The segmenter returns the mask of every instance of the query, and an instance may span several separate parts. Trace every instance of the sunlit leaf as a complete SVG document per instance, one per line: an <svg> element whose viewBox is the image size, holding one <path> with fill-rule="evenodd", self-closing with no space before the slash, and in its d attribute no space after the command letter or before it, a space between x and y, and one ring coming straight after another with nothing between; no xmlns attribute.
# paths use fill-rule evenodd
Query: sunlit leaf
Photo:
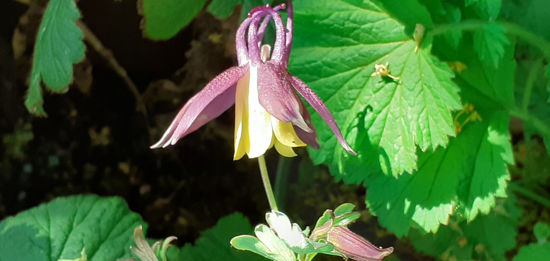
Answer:
<svg viewBox="0 0 550 261"><path fill-rule="evenodd" d="M497 206L494 211L487 215L481 215L475 221L471 222L453 220L449 226L441 227L437 234L425 234L417 230L411 230L409 236L415 248L420 252L431 255L439 259L472 260L505 260L505 252L513 248L516 244L515 238L517 234L518 222L521 212L516 205L516 197L512 195L508 198L499 200Z"/></svg>
<svg viewBox="0 0 550 261"><path fill-rule="evenodd" d="M503 143L502 137L508 138L507 128L502 128L508 124L508 114L502 113L485 114L482 123L472 123L460 133L456 139L452 139L447 148L441 148L434 152L422 153L419 158L419 169L413 174L402 175L397 178L389 176L380 175L374 176L367 181L367 204L372 212L379 217L379 222L398 236L406 235L411 226L417 226L427 232L436 232L441 224L447 224L450 216L458 205L463 205L469 215L473 217L480 211L487 213L494 204L494 196L502 196L509 175L506 166L511 155L509 140L503 139L508 143ZM487 157L491 158L492 162L483 162Z"/></svg>
<svg viewBox="0 0 550 261"><path fill-rule="evenodd" d="M429 39L416 51L416 42L405 33L405 26L396 20L377 4L369 1L356 1L309 0L295 2L295 42L291 60L291 69L317 92L331 110L340 126L345 137L359 153L358 157L351 157L338 146L336 139L317 114L312 116L322 145L319 151L309 150L315 163L327 163L336 176L348 182L363 182L368 174L383 172L397 176L404 172L411 172L417 168L417 147L426 151L448 144L448 136L455 135L450 111L461 108L456 86L451 80L453 75L446 65L430 54ZM375 65L387 64L390 73L395 79L389 77L371 76L375 70ZM402 20L416 21L413 8L408 16L402 15Z"/></svg>

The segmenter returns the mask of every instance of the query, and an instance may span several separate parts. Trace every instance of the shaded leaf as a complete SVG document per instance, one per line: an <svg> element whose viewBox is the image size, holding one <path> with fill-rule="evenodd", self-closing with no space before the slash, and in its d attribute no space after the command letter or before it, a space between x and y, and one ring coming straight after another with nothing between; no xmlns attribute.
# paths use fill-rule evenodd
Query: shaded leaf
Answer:
<svg viewBox="0 0 550 261"><path fill-rule="evenodd" d="M133 230L137 226L144 223L139 215L130 211L123 200L115 197L103 198L92 195L85 196L74 196L56 199L50 202L20 213L16 216L5 219L0 224L0 260L47 260L72 259L76 257L87 256L89 260L113 260L130 257L129 247L132 243ZM80 252L85 248L85 254Z"/></svg>
<svg viewBox="0 0 550 261"><path fill-rule="evenodd" d="M477 12L479 16L480 16L485 19L490 20L495 20L499 15L501 10L502 4L502 0L465 0L465 5L468 6L473 6Z"/></svg>
<svg viewBox="0 0 550 261"><path fill-rule="evenodd" d="M145 35L154 40L164 40L172 38L174 36L192 20L202 9L206 2L206 0L141 0L139 3L141 12L144 17L143 28Z"/></svg>
<svg viewBox="0 0 550 261"><path fill-rule="evenodd" d="M490 23L483 28L483 30L479 30L474 33L474 48L478 54L482 62L489 64L496 68L499 64L504 55L505 49L507 45L511 45L509 41L505 34L504 29L499 24L495 23Z"/></svg>
<svg viewBox="0 0 550 261"><path fill-rule="evenodd" d="M539 243L545 243L550 236L550 225L541 222L537 222L534 227L533 231L536 238Z"/></svg>
<svg viewBox="0 0 550 261"><path fill-rule="evenodd" d="M73 64L79 62L84 58L85 48L83 41L83 35L81 31L74 22L81 17L74 0L52 0L48 3L39 27L35 45L32 67L30 78L30 84L27 96L25 100L25 105L30 113L40 116L46 116L43 106L41 83L43 81L48 89L55 92L66 92L72 80L73 72Z"/></svg>
<svg viewBox="0 0 550 261"><path fill-rule="evenodd" d="M235 213L220 219L216 225L210 229L202 232L200 238L196 240L194 245L189 243L185 245L181 248L173 247L168 248L168 260L204 261L217 260L263 260L262 258L253 254L233 249L230 244L230 240L237 235L252 233L252 228L246 217L239 213Z"/></svg>
<svg viewBox="0 0 550 261"><path fill-rule="evenodd" d="M235 8L235 6L242 2L242 0L214 0L208 5L207 9L210 13L217 17L217 18L224 19L228 18L233 12Z"/></svg>
<svg viewBox="0 0 550 261"><path fill-rule="evenodd" d="M547 260L550 255L550 242L547 242L543 244L531 244L520 248L519 253L514 257L513 261L540 261Z"/></svg>

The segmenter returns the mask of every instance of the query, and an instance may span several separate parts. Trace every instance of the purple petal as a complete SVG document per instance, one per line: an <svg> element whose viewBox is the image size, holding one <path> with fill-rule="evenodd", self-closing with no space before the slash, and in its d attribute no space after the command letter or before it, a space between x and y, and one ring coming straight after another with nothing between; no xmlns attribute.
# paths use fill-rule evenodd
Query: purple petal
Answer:
<svg viewBox="0 0 550 261"><path fill-rule="evenodd" d="M198 93L189 100L179 112L160 140L150 148L157 148L175 144L181 138L199 128L209 121L217 117L226 110L234 103L235 95L235 85L240 78L248 72L248 66L241 67L232 67L218 75L211 81Z"/></svg>
<svg viewBox="0 0 550 261"><path fill-rule="evenodd" d="M321 147L317 138L317 134L313 124L311 120L311 116L300 99L300 103L302 114L304 120L308 126L312 131L311 132L307 132L303 130L300 128L294 127L294 129L297 135L303 142L312 147L315 149L319 149Z"/></svg>
<svg viewBox="0 0 550 261"><path fill-rule="evenodd" d="M291 80L294 87L300 94L317 112L321 117L328 125L334 134L336 135L337 139L343 148L352 154L356 156L356 153L349 145L345 140L342 135L340 130L333 117L331 113L326 106L318 96L302 81L298 77L292 76Z"/></svg>
<svg viewBox="0 0 550 261"><path fill-rule="evenodd" d="M283 69L279 66L268 62L266 63L261 63L258 68L258 89L259 101L266 111L279 120L283 122L289 122L307 132L312 132L312 130L305 121L302 115L304 109L301 105L301 101L293 89L289 81L291 76Z"/></svg>

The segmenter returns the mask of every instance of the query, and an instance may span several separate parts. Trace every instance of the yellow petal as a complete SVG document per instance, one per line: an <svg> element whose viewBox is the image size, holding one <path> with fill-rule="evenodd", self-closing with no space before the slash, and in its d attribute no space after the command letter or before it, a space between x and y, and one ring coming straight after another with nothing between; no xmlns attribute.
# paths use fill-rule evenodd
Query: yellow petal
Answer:
<svg viewBox="0 0 550 261"><path fill-rule="evenodd" d="M246 145L249 143L248 138L248 109L247 111L248 103L247 101L248 97L248 88L250 75L249 71L245 76L238 81L236 90L235 105L235 120L234 143L234 160L237 160L243 157L249 145Z"/></svg>
<svg viewBox="0 0 550 261"><path fill-rule="evenodd" d="M282 122L277 119L273 117L272 118L273 132L280 143L286 146L290 147L294 147L307 146L297 135L291 122Z"/></svg>
<svg viewBox="0 0 550 261"><path fill-rule="evenodd" d="M276 139L273 140L275 140L274 145L275 143L275 148L280 155L287 157L294 157L298 155L293 151L292 147L287 146L281 143Z"/></svg>
<svg viewBox="0 0 550 261"><path fill-rule="evenodd" d="M247 151L249 158L255 158L263 155L270 146L273 134L271 122L271 115L259 104L257 79L258 80L257 67L250 66L250 82L248 90L248 128L249 144Z"/></svg>

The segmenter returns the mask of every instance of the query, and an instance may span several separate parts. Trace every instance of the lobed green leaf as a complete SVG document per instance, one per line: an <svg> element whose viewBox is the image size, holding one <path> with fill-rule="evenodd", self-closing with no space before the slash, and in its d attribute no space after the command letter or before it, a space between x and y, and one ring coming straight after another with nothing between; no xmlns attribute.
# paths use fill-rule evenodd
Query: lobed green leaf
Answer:
<svg viewBox="0 0 550 261"><path fill-rule="evenodd" d="M291 70L305 81L323 99L334 115L345 137L359 153L358 157L350 157L338 145L336 139L317 114L313 116L322 147L319 151L309 150L314 163L327 163L335 175L347 182L361 183L371 173L383 172L396 176L406 172L413 172L417 167L417 146L423 151L435 149L448 143L448 136L454 136L451 111L460 108L458 88L451 80L453 74L446 65L430 54L430 40L426 39L418 51L415 41L406 34L406 26L397 20L378 4L371 1L352 1L307 0L295 2L295 43L291 61ZM388 77L372 76L376 65L381 65L388 63L390 73L399 79L394 81ZM408 15L402 12L397 16L408 24L418 20L414 12ZM386 6L395 7L393 2L384 2Z"/></svg>
<svg viewBox="0 0 550 261"><path fill-rule="evenodd" d="M130 211L124 201L118 197L102 198L92 195L74 196L56 199L50 202L20 213L16 216L5 219L0 224L0 260L49 260L72 259L86 255L89 260L114 260L131 257L129 247L132 243L132 237L134 228L144 223L139 215ZM80 253L84 249L86 253Z"/></svg>
<svg viewBox="0 0 550 261"><path fill-rule="evenodd" d="M38 116L46 116L43 106L41 83L43 81L48 89L54 92L66 92L72 80L73 70L73 64L79 62L84 58L85 50L85 46L82 40L83 36L82 32L74 22L81 17L74 0L52 0L48 3L39 27L35 45L28 94L25 100L25 105L29 112Z"/></svg>
<svg viewBox="0 0 550 261"><path fill-rule="evenodd" d="M506 36L504 29L499 24L495 23L490 23L483 28L483 30L476 31L474 34L474 48L478 54L482 62L489 64L496 68L499 66L500 62L504 55L505 47L511 44Z"/></svg>
<svg viewBox="0 0 550 261"><path fill-rule="evenodd" d="M450 225L442 227L436 234L426 234L421 231L415 230L410 231L409 236L414 246L418 251L443 259L470 260L505 260L505 252L513 248L516 244L515 238L517 234L518 220L522 213L516 205L516 197L512 195L508 198L499 200L498 205L494 211L487 215L482 215L472 222L452 220Z"/></svg>

